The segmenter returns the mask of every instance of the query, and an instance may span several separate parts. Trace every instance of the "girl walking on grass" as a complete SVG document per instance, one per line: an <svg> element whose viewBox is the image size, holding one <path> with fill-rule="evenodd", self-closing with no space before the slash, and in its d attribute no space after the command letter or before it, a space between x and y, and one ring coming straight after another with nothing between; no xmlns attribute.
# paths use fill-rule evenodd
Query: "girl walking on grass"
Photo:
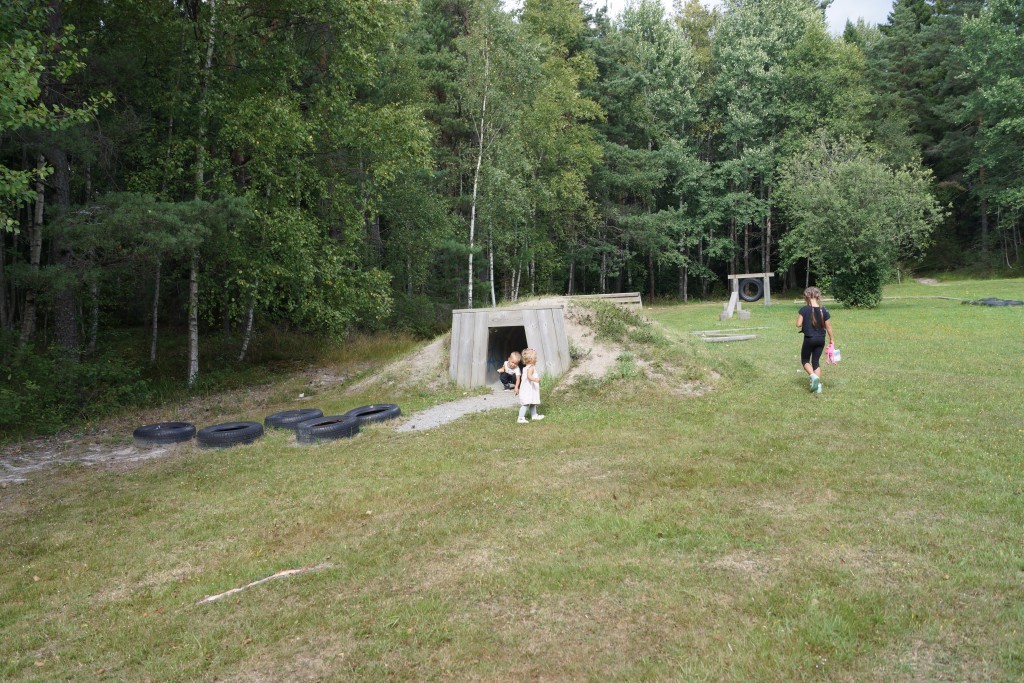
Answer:
<svg viewBox="0 0 1024 683"><path fill-rule="evenodd" d="M801 361L805 370L809 376L811 392L822 394L820 359L825 346L826 333L830 342L834 345L835 341L830 321L830 314L821 304L821 291L816 287L808 287L804 293L805 305L800 308L796 324L797 329L805 335L801 351Z"/></svg>
<svg viewBox="0 0 1024 683"><path fill-rule="evenodd" d="M526 414L529 407L532 420L543 420L544 416L537 413L537 407L540 403L540 378L536 371L537 353L533 348L527 348L522 351L522 360L525 365L517 392L521 405L517 423L527 423Z"/></svg>

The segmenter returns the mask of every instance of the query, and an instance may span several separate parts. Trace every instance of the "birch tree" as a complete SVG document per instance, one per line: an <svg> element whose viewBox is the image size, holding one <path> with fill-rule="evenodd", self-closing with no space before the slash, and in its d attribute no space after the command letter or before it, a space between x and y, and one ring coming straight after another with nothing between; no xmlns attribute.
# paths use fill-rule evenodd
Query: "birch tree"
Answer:
<svg viewBox="0 0 1024 683"><path fill-rule="evenodd" d="M515 71L517 28L497 0L480 0L473 5L465 35L456 40L456 47L462 59L461 76L464 109L471 123L472 134L468 173L469 192L467 212L468 237L467 274L467 306L472 308L474 304L474 286L477 276L474 260L477 250L477 226L482 175L486 170L486 162L497 139L507 132L516 95L515 91L507 87L505 75Z"/></svg>

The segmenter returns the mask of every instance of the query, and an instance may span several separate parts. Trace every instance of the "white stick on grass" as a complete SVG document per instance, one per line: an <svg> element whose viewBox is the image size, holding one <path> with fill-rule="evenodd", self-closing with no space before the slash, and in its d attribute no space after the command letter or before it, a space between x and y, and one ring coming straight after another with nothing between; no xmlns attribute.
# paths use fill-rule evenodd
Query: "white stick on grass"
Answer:
<svg viewBox="0 0 1024 683"><path fill-rule="evenodd" d="M243 586L231 589L222 593L205 597L197 602L197 605L216 601L228 596L276 579L294 576L330 568L334 566L329 563L324 563L313 566L280 571L270 576L254 581Z"/></svg>

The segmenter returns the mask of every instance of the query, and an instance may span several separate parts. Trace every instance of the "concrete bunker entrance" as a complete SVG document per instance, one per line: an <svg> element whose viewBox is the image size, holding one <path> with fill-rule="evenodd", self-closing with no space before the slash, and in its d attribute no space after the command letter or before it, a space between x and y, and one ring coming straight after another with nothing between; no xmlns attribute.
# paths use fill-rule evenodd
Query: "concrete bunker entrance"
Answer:
<svg viewBox="0 0 1024 683"><path fill-rule="evenodd" d="M528 345L525 326L504 326L502 327L489 327L488 332L487 362L489 368L497 368L501 366L513 351L522 352ZM496 371L491 377L495 381L499 381Z"/></svg>
<svg viewBox="0 0 1024 683"><path fill-rule="evenodd" d="M449 375L455 383L467 387L499 386L497 369L507 358L510 353L528 347L536 349L538 353L538 371L554 378L567 371L571 363L565 329L563 305L558 304L484 309L465 309L453 311L449 364Z"/></svg>

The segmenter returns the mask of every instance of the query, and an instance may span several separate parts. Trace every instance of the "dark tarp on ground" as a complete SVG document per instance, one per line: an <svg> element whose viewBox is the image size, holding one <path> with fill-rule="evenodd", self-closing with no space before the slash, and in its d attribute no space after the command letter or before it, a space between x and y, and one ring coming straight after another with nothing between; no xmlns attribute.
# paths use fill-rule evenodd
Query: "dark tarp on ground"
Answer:
<svg viewBox="0 0 1024 683"><path fill-rule="evenodd" d="M965 304L991 306L1024 306L1024 301L999 299L999 298L990 297L982 299L970 301L964 301L961 303Z"/></svg>

